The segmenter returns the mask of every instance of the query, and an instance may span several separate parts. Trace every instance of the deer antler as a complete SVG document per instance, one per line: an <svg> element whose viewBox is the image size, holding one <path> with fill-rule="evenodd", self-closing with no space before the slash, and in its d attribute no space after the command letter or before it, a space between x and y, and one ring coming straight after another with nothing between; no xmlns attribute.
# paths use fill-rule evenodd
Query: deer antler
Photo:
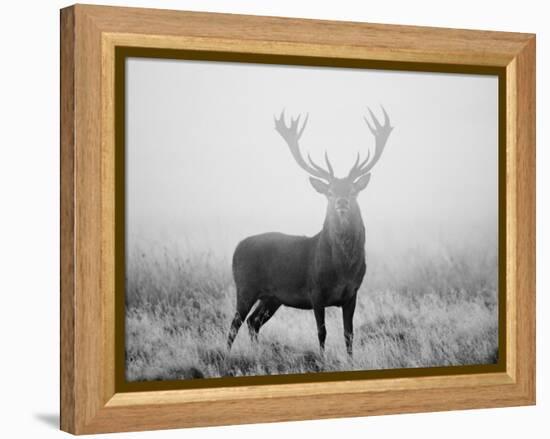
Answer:
<svg viewBox="0 0 550 439"><path fill-rule="evenodd" d="M381 107L384 117L384 124L382 126L369 107L368 110L372 119L373 125L372 125L365 116L364 119L371 132L375 138L375 150L373 158L369 162L370 156L370 150L367 154L367 157L359 164L360 159L359 152L356 161L348 175L349 180L354 181L361 176L367 174L374 166L377 163L381 156L389 136L394 127L391 127L389 117L383 107Z"/></svg>
<svg viewBox="0 0 550 439"><path fill-rule="evenodd" d="M334 172L325 150L325 160L328 170L326 170L314 162L308 153L309 165L304 159L301 154L299 144L299 140L307 124L308 118L307 114L301 128L299 128L300 116L296 118L291 117L290 126L287 126L285 122L285 115L283 110L279 118L274 117L275 124L275 128L283 138L287 144L292 155L299 166L313 176L329 181L334 178Z"/></svg>

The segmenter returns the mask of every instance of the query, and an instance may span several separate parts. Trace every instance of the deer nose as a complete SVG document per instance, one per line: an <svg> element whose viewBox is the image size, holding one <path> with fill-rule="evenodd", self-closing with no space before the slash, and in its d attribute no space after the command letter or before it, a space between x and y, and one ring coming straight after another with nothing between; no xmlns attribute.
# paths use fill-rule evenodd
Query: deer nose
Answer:
<svg viewBox="0 0 550 439"><path fill-rule="evenodd" d="M349 201L345 198L338 198L336 202L336 208L339 209L348 209L349 207Z"/></svg>

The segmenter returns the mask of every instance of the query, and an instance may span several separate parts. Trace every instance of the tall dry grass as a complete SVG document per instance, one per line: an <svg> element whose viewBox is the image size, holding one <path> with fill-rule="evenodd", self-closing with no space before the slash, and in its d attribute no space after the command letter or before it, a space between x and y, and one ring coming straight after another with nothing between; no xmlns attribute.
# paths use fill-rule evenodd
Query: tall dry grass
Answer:
<svg viewBox="0 0 550 439"><path fill-rule="evenodd" d="M498 358L497 267L495 252L484 249L478 250L440 247L434 250L416 249L384 263L375 263L385 259L373 256L359 294L354 320L355 328L354 358L350 360L345 352L340 308L328 308L326 323L328 332L325 357L319 356L315 322L312 312L282 307L262 329L258 344L250 342L245 324L241 329L230 354L226 354L225 345L227 332L235 309L235 292L229 261L209 253L182 256L179 251L147 247L147 251L134 248L128 258L126 296L126 372L128 381L182 379L228 376L265 375L322 371L363 370L495 363Z"/></svg>

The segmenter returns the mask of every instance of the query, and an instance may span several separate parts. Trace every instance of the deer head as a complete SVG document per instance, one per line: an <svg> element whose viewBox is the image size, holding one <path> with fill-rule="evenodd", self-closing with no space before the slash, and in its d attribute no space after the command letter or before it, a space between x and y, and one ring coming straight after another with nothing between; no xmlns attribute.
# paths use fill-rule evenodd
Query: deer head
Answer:
<svg viewBox="0 0 550 439"><path fill-rule="evenodd" d="M300 152L299 141L307 124L308 118L307 114L300 127L300 116L290 119L290 126L286 126L284 109L279 118L275 118L275 128L286 142L291 153L298 165L310 175L310 181L314 189L328 198L328 216L335 216L343 223L348 222L352 214L360 212L356 201L358 194L367 187L370 179L370 172L381 156L392 129L388 115L382 106L384 118L383 126L369 108L368 110L372 119L372 123L364 116L364 120L375 139L375 147L373 157L368 150L365 160L361 160L359 152L354 164L345 178L336 178L326 150L324 155L326 168L316 164L308 153L306 162Z"/></svg>

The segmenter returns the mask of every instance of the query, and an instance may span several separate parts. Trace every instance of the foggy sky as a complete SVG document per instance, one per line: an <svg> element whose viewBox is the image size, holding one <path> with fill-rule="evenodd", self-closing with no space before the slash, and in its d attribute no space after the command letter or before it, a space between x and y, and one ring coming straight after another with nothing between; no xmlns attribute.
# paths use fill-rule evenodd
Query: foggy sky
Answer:
<svg viewBox="0 0 550 439"><path fill-rule="evenodd" d="M287 116L309 113L309 123L300 141L303 154L309 153L320 163L326 149L339 177L346 176L359 150L364 158L368 149L374 147L374 138L362 119L369 107L381 118L380 103L386 108L394 128L382 157L373 169L369 187L358 197L367 231L367 245L383 248L390 246L406 247L446 239L462 240L476 233L494 240L497 232L498 192L498 82L496 76L395 72L355 69L280 66L194 61L139 59L127 60L126 172L127 236L130 247L149 240L169 244L180 242L191 248L229 254L238 242L248 235L270 231L312 236L321 229L326 207L325 198L313 190L306 174L293 160L286 145L274 128L273 116L285 108Z"/></svg>

